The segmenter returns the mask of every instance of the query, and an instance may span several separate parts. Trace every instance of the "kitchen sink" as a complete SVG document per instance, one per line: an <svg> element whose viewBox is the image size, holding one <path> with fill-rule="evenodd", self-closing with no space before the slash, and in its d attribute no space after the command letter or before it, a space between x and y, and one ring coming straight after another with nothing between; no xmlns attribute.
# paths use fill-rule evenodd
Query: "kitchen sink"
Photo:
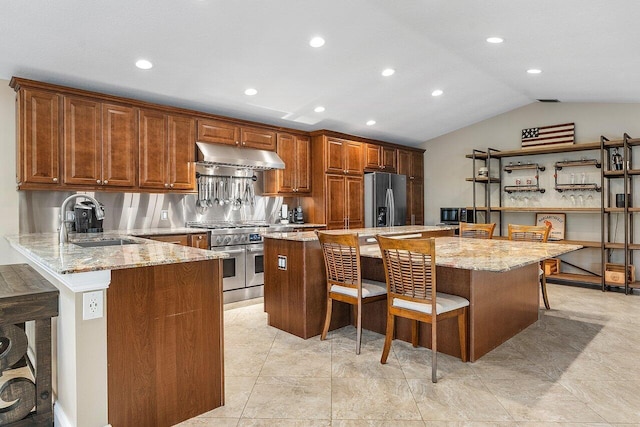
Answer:
<svg viewBox="0 0 640 427"><path fill-rule="evenodd" d="M86 248L98 247L113 246L119 246L133 244L140 244L141 242L131 240L123 239L111 239L107 240L89 241L83 241L71 242L69 243Z"/></svg>

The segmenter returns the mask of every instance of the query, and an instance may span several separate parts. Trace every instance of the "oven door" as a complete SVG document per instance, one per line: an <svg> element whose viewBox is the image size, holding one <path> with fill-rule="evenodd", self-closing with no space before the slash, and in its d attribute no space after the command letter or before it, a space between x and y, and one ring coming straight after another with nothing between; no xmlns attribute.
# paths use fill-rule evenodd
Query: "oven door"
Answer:
<svg viewBox="0 0 640 427"><path fill-rule="evenodd" d="M223 258L223 291L226 291L245 287L245 246L226 246L224 247L215 247L211 249L229 254L229 258Z"/></svg>
<svg viewBox="0 0 640 427"><path fill-rule="evenodd" d="M247 245L246 264L246 281L247 287L262 285L264 284L264 248L263 244L253 244Z"/></svg>

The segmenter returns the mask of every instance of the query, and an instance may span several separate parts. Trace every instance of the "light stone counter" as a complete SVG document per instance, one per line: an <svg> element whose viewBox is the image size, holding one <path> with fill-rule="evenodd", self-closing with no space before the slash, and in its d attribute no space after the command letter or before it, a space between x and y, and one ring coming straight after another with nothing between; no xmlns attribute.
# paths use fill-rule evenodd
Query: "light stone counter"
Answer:
<svg viewBox="0 0 640 427"><path fill-rule="evenodd" d="M8 236L7 239L13 247L24 255L43 265L53 272L59 274L66 274L105 270L111 270L167 264L181 263L228 257L225 253L154 241L132 236L136 234L152 235L157 234L171 234L161 229L145 230L115 231L100 233L69 233L69 243L61 245L58 242L58 233L38 233L15 236ZM97 241L111 239L125 239L140 242L140 244L134 244L86 248L72 244L77 241ZM172 234L176 234L175 229L171 229ZM191 232L195 229L184 228Z"/></svg>
<svg viewBox="0 0 640 427"><path fill-rule="evenodd" d="M542 243L486 239L477 239L453 237L440 237L435 239L436 247L436 265L439 266L470 270L477 270L499 272L507 271L554 257L582 248L581 245L553 243ZM380 250L378 245L363 245L360 249L362 256L381 258Z"/></svg>
<svg viewBox="0 0 640 427"><path fill-rule="evenodd" d="M409 226L382 227L374 228L349 229L331 230L323 231L332 234L344 234L357 233L360 238L371 238L377 235L403 235L416 233L427 232L454 230L458 228L457 226L434 226L413 225ZM309 241L318 240L314 231L305 231L303 232L270 232L262 234L264 238L299 241Z"/></svg>

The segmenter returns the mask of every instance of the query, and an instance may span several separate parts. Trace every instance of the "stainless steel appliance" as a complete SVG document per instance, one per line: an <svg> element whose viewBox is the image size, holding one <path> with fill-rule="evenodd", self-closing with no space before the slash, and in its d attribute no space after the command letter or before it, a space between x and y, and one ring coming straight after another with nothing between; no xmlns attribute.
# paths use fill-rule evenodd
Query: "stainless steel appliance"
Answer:
<svg viewBox="0 0 640 427"><path fill-rule="evenodd" d="M251 222L227 222L207 221L205 222L187 222L186 227L207 229L211 231L210 249L227 253L230 257L223 260L223 302L228 303L263 296L264 278L264 251L261 234L268 228L268 224Z"/></svg>
<svg viewBox="0 0 640 427"><path fill-rule="evenodd" d="M406 179L405 175L377 172L364 174L364 193L365 227L401 226L406 224L406 214L407 210L406 201Z"/></svg>
<svg viewBox="0 0 640 427"><path fill-rule="evenodd" d="M103 232L103 219L98 219L98 209L104 216L104 208L101 204L97 207L92 201L83 201L78 203L74 206L75 224L75 231L79 233L86 233Z"/></svg>

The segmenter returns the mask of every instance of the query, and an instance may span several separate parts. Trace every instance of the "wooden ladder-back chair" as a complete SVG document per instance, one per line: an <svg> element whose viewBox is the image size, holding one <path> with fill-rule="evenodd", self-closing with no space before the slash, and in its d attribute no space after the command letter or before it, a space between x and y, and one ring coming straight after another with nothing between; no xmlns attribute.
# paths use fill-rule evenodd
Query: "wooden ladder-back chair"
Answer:
<svg viewBox="0 0 640 427"><path fill-rule="evenodd" d="M377 236L383 259L388 290L387 311L387 324L385 340L381 363L386 363L394 333L395 316L403 317L412 320L412 342L415 348L418 344L418 322L431 323L432 382L437 382L437 322L452 317L457 317L462 361L467 362L467 315L469 300L459 296L437 292L435 256L435 242L434 238L404 240Z"/></svg>
<svg viewBox="0 0 640 427"><path fill-rule="evenodd" d="M361 275L359 242L357 234L348 234L336 235L316 231L321 247L325 261L327 284L327 307L325 321L320 340L325 340L331 322L332 306L332 300L344 302L356 306L356 354L360 354L362 322L362 304L380 300L386 299L387 291L385 283L368 280L362 280Z"/></svg>
<svg viewBox="0 0 640 427"><path fill-rule="evenodd" d="M548 239L551 229L551 225L537 226L522 225L512 224L508 224L508 239L516 241L532 241L546 243ZM543 268L539 269L540 282L544 305L547 310L551 308L548 299L546 285L546 276Z"/></svg>
<svg viewBox="0 0 640 427"><path fill-rule="evenodd" d="M469 238L488 239L492 239L496 223L480 224L461 222L459 225L459 229L460 237Z"/></svg>

